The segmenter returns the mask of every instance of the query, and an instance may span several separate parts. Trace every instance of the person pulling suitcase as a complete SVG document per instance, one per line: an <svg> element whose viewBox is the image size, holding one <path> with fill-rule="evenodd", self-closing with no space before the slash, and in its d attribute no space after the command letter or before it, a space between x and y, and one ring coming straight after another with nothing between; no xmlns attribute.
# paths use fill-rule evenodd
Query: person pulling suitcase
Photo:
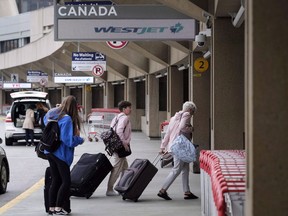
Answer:
<svg viewBox="0 0 288 216"><path fill-rule="evenodd" d="M126 151L128 151L130 147L131 135L132 130L131 129L131 124L129 118L130 113L131 115L131 108L132 104L128 101L121 101L118 105L120 112L112 121L110 126L116 128L113 128L119 136ZM119 157L117 153L114 153L112 157L113 157L113 168L109 177L108 183L107 186L106 196L116 196L120 194L114 190L114 185L119 176L121 172L128 168L128 163L126 157ZM117 122L116 126L115 122Z"/></svg>
<svg viewBox="0 0 288 216"><path fill-rule="evenodd" d="M185 136L189 136L189 139L192 139L193 128L190 122L192 117L196 111L196 106L192 101L188 101L183 104L182 110L176 113L171 119L165 136L161 144L160 148L160 152L163 153L167 151L171 153L171 147L175 138L181 134ZM182 172L182 181L184 196L184 200L191 199L197 199L198 197L193 194L190 190L189 183L189 163L182 161L173 154L173 160L174 164L172 169L166 178L160 190L157 195L162 198L166 200L172 200L172 198L168 195L167 191L168 189L180 173Z"/></svg>

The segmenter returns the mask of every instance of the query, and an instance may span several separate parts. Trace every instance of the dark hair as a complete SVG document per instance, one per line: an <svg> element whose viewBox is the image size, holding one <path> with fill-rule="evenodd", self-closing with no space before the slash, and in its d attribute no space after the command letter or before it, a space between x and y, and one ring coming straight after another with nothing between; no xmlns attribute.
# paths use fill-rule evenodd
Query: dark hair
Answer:
<svg viewBox="0 0 288 216"><path fill-rule="evenodd" d="M27 107L30 109L34 109L33 110L37 107L36 106L35 104L31 104Z"/></svg>
<svg viewBox="0 0 288 216"><path fill-rule="evenodd" d="M65 114L69 115L72 119L73 125L73 131L74 133L78 130L76 129L80 130L80 118L78 114L77 106L77 102L75 97L71 95L68 95L62 102L60 107L60 118L64 116Z"/></svg>
<svg viewBox="0 0 288 216"><path fill-rule="evenodd" d="M121 112L122 112L124 108L130 107L133 105L128 101L121 101L118 103L118 107Z"/></svg>

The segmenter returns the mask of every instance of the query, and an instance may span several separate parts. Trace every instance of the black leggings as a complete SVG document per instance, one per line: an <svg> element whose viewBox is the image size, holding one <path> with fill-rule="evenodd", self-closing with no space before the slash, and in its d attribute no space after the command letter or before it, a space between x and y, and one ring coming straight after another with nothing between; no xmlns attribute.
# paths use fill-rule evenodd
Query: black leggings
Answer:
<svg viewBox="0 0 288 216"><path fill-rule="evenodd" d="M25 131L26 135L25 133L26 137L25 135L26 144L28 144L29 138L31 138L31 143L34 144L34 130L32 129L25 129Z"/></svg>
<svg viewBox="0 0 288 216"><path fill-rule="evenodd" d="M68 165L63 161L58 158L51 153L47 155L50 166L51 171L52 181L51 186L49 192L49 207L62 207L63 209L63 205L68 199L69 201L70 193L70 188L71 182L70 169Z"/></svg>

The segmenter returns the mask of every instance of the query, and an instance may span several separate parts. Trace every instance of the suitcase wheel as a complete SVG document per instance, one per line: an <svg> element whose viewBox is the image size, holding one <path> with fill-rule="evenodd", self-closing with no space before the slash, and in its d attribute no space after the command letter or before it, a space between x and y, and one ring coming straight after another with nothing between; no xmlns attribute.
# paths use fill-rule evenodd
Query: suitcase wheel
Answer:
<svg viewBox="0 0 288 216"><path fill-rule="evenodd" d="M126 200L126 198L124 197L122 197L122 200Z"/></svg>
<svg viewBox="0 0 288 216"><path fill-rule="evenodd" d="M96 137L95 136L95 141L98 142L100 140Z"/></svg>

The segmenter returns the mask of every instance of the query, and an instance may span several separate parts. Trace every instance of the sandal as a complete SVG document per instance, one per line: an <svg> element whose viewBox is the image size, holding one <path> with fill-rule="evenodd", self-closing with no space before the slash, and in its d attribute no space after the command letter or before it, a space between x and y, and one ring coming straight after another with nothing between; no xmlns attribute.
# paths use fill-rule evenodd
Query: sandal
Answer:
<svg viewBox="0 0 288 216"><path fill-rule="evenodd" d="M160 191L159 192L157 195L162 198L166 200L173 200L168 196L167 192L164 192L164 193Z"/></svg>
<svg viewBox="0 0 288 216"><path fill-rule="evenodd" d="M197 199L199 198L192 193L187 193L189 194L184 194L184 199Z"/></svg>

